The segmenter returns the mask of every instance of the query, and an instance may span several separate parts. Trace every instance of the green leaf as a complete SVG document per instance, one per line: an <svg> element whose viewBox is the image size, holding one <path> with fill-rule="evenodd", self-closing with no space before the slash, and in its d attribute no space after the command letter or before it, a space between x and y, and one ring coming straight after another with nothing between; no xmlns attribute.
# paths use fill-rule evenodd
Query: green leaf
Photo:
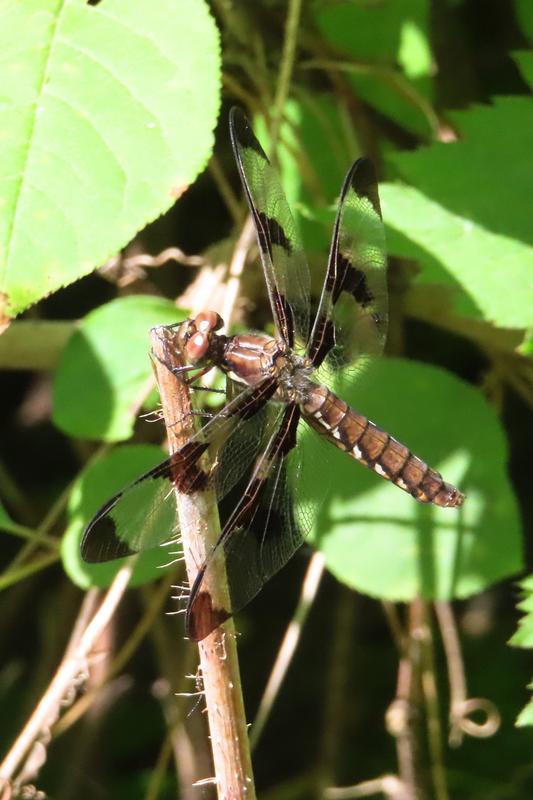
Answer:
<svg viewBox="0 0 533 800"><path fill-rule="evenodd" d="M32 319L14 321L0 336L0 369L23 369L52 370L56 368L59 358L75 327L75 321Z"/></svg>
<svg viewBox="0 0 533 800"><path fill-rule="evenodd" d="M61 555L65 570L74 583L84 589L94 586L105 588L111 584L117 572L129 559L121 559L101 564L87 564L81 560L80 543L85 528L98 509L114 494L140 475L164 459L164 455L160 449L154 446L130 445L119 447L87 468L73 486L67 510L69 521L61 546ZM137 555L130 585L135 586L154 580L162 575L162 569L172 558L168 549L156 548ZM168 503L168 530L173 531L176 519L176 510L174 504Z"/></svg>
<svg viewBox="0 0 533 800"><path fill-rule="evenodd" d="M517 629L509 641L512 646L528 649L533 649L533 575L530 575L520 581L520 587L522 594L522 598L517 605L519 609L524 615L520 618ZM533 725L533 700L530 701L517 717L516 724L518 727L529 726ZM533 684L530 684L528 688L533 691Z"/></svg>
<svg viewBox="0 0 533 800"><path fill-rule="evenodd" d="M213 146L213 130L219 105L220 59L218 33L204 0L159 0L156 4L147 0L111 0L92 6L80 0L31 0L23 3L3 3L0 65L2 146L0 153L0 291L5 293L5 314L14 315L44 296L86 274L124 246L138 230L168 209L205 166Z"/></svg>
<svg viewBox="0 0 533 800"><path fill-rule="evenodd" d="M431 128L430 122L423 110L432 93L431 71L433 61L429 41L429 10L427 0L390 0L378 3L360 4L346 0L342 2L318 4L316 15L317 26L326 40L350 57L353 70L348 72L348 78L358 95L370 105L392 119L403 128L418 134L427 134ZM397 68L399 63L403 69L403 73Z"/></svg>
<svg viewBox="0 0 533 800"><path fill-rule="evenodd" d="M533 329L527 329L524 339L519 348L520 353L525 356L533 356Z"/></svg>
<svg viewBox="0 0 533 800"><path fill-rule="evenodd" d="M530 51L514 52L513 57L519 68L525 81L533 88L533 55ZM532 39L533 37L533 31L532 33ZM532 10L533 6L531 6Z"/></svg>
<svg viewBox="0 0 533 800"><path fill-rule="evenodd" d="M528 703L520 713L515 723L517 727L524 727L533 725L533 700ZM533 689L533 683L527 688Z"/></svg>
<svg viewBox="0 0 533 800"><path fill-rule="evenodd" d="M530 0L514 0L516 17L525 35L533 42L533 6Z"/></svg>
<svg viewBox="0 0 533 800"><path fill-rule="evenodd" d="M407 19L402 24L400 35L400 41L398 53L398 60L407 76L412 79L420 78L431 74L433 61L428 39L427 32L422 30L415 20Z"/></svg>
<svg viewBox="0 0 533 800"><path fill-rule="evenodd" d="M305 495L314 506L316 497L322 498L324 480L331 484L330 500L316 509L313 542L325 555L328 567L339 580L360 591L389 600L410 600L417 596L443 599L466 597L519 570L522 564L520 523L517 506L506 472L507 446L497 418L478 391L441 369L398 359L383 359L371 363L358 380L339 387L339 395L441 472L445 478L467 494L461 510L424 505L330 446L323 446L313 431L305 440L308 467L302 479Z"/></svg>
<svg viewBox="0 0 533 800"><path fill-rule="evenodd" d="M394 185L381 186L384 219L392 231L388 239L389 251L397 255L418 259L424 267L420 279L426 282L445 282L457 286L456 309L459 313L481 317L502 327L526 327L533 322L533 227L531 223L530 204L533 175L530 132L533 128L533 101L529 98L500 98L489 107L477 107L453 116L464 140L451 144L438 143L413 153L396 154L391 158L403 177L416 188Z"/></svg>
<svg viewBox="0 0 533 800"><path fill-rule="evenodd" d="M517 630L510 639L509 643L514 646L529 649L533 648L533 576L530 575L519 583L522 595L521 599L517 605L519 609L525 614L519 621Z"/></svg>
<svg viewBox="0 0 533 800"><path fill-rule="evenodd" d="M184 313L167 300L149 296L132 296L117 299L88 314L82 322L79 330L72 336L65 349L55 377L53 395L53 422L69 435L115 442L131 436L136 416L136 409L148 384L152 369L149 353L149 329L156 325L172 323L184 319Z"/></svg>

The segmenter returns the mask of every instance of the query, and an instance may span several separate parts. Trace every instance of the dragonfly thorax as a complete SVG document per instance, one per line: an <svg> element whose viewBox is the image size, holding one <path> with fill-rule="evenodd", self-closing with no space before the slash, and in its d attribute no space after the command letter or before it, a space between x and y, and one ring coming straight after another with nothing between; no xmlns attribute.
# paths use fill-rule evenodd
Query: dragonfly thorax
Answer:
<svg viewBox="0 0 533 800"><path fill-rule="evenodd" d="M295 388L303 373L307 376L312 370L310 363L290 350L283 340L270 337L264 334L239 334L228 338L220 366L232 380L242 384L253 386L268 378L276 378L279 382L279 388L276 393L276 398L285 402L296 398Z"/></svg>

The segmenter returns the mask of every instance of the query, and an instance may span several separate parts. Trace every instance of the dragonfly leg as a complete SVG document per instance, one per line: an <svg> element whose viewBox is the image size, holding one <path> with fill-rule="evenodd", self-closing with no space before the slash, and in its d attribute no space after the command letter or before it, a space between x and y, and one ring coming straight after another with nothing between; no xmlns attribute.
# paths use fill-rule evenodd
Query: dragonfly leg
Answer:
<svg viewBox="0 0 533 800"><path fill-rule="evenodd" d="M205 386L194 386L191 382L190 386L191 390L198 391L203 391L221 394L225 395L226 393L227 392L223 389L219 389Z"/></svg>
<svg viewBox="0 0 533 800"><path fill-rule="evenodd" d="M193 381L195 381L204 375L212 369L211 365L206 367L200 368L198 366L194 365L173 366L156 354L152 352L150 357L155 358L183 383L186 385L191 385ZM181 376L193 371L198 371L197 374L189 378L182 378Z"/></svg>

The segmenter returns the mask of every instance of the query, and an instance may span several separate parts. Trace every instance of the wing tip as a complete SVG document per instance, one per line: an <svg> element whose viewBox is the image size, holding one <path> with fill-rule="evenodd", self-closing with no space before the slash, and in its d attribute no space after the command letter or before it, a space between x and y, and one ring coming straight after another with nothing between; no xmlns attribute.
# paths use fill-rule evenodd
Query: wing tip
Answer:
<svg viewBox="0 0 533 800"><path fill-rule="evenodd" d="M352 165L347 174L341 194L341 200L351 187L358 196L367 198L370 202L376 213L382 218L381 208L379 199L377 175L374 163L370 158L363 156L357 159Z"/></svg>
<svg viewBox="0 0 533 800"><path fill-rule="evenodd" d="M239 154L239 147L252 149L262 158L270 164L269 159L259 141L255 135L249 120L242 108L235 105L230 109L229 116L229 120L230 136L235 153ZM240 164L240 155L238 159Z"/></svg>
<svg viewBox="0 0 533 800"><path fill-rule="evenodd" d="M87 563L100 563L132 555L135 553L123 539L118 535L116 523L111 516L106 513L109 509L109 502L98 513L85 530L80 545L80 550L83 561Z"/></svg>

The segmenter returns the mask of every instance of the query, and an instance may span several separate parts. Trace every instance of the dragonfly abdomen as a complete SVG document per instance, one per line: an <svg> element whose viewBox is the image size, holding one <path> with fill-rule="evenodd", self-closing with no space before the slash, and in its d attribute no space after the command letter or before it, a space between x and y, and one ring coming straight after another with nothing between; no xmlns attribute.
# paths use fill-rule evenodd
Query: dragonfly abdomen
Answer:
<svg viewBox="0 0 533 800"><path fill-rule="evenodd" d="M349 455L422 502L429 503L444 507L461 505L465 496L452 485L444 481L439 472L430 467L407 447L362 415L358 413L325 386L313 384L301 405L303 415L310 426Z"/></svg>

